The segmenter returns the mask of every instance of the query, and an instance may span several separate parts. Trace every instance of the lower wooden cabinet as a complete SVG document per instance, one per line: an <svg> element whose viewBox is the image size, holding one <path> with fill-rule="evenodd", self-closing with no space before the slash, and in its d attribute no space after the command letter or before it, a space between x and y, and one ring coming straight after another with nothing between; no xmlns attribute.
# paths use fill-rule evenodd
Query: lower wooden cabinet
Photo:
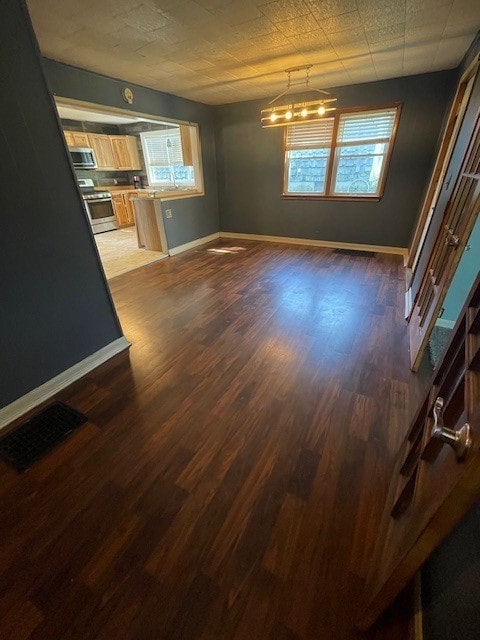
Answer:
<svg viewBox="0 0 480 640"><path fill-rule="evenodd" d="M134 209L133 204L130 198L138 196L136 192L132 192L130 193L124 194L125 205L126 209L127 220L129 225L135 225Z"/></svg>
<svg viewBox="0 0 480 640"><path fill-rule="evenodd" d="M112 196L112 200L115 214L117 221L119 227L124 227L131 226L135 224L134 212L133 205L130 198L137 196L136 191L129 191L131 192L113 193Z"/></svg>

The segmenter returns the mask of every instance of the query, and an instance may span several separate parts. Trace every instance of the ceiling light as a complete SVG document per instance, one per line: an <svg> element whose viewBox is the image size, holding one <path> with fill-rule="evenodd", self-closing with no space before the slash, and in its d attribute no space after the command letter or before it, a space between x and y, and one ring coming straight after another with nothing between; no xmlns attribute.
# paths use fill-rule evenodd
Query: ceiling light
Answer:
<svg viewBox="0 0 480 640"><path fill-rule="evenodd" d="M312 121L317 120L324 116L326 113L336 111L334 104L338 99L330 97L331 94L327 91L310 87L309 72L312 65L305 65L303 66L290 68L285 70L287 74L287 89L269 102L269 107L261 111L261 123L264 128L276 126L285 126L296 120L301 118L302 121ZM322 97L306 102L304 101L298 103L292 102L282 105L277 104L280 99L287 94L292 92L292 88L302 86L304 92L305 90L322 94ZM301 80L296 82L292 82L291 73L305 72L305 77Z"/></svg>

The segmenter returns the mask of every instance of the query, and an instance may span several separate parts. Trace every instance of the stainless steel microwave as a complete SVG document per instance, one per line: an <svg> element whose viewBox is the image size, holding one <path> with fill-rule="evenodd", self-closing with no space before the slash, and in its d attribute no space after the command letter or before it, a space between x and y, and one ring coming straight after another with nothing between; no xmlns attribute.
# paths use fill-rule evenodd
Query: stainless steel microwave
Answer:
<svg viewBox="0 0 480 640"><path fill-rule="evenodd" d="M92 148L82 147L70 147L69 149L73 165L76 168L89 169L93 169L97 168L96 160L94 152Z"/></svg>

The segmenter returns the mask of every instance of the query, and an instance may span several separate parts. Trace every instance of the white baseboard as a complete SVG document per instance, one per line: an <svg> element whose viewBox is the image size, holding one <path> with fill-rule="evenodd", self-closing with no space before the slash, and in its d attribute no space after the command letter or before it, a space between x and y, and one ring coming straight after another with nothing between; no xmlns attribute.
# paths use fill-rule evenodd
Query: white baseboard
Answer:
<svg viewBox="0 0 480 640"><path fill-rule="evenodd" d="M169 249L169 254L172 256L176 255L188 250L204 244L210 242L219 238L219 232L216 232L207 236L196 239L188 243Z"/></svg>
<svg viewBox="0 0 480 640"><path fill-rule="evenodd" d="M334 248L351 249L363 251L371 251L381 253L400 255L406 260L408 253L408 249L406 248L375 245L360 244L321 240L275 236L239 233L220 231L220 238L232 238L280 243L284 243L329 248Z"/></svg>
<svg viewBox="0 0 480 640"><path fill-rule="evenodd" d="M455 321L442 318L437 318L435 322L436 325L445 328L452 329L455 325Z"/></svg>
<svg viewBox="0 0 480 640"><path fill-rule="evenodd" d="M15 420L51 398L68 386L110 359L130 347L130 343L122 336L48 381L19 398L8 405L0 409L0 430L7 426Z"/></svg>

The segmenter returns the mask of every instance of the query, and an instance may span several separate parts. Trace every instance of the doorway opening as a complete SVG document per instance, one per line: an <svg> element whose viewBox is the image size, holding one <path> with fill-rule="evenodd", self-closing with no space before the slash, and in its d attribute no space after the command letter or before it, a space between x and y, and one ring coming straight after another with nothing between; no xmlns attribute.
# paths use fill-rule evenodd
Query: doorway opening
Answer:
<svg viewBox="0 0 480 640"><path fill-rule="evenodd" d="M107 280L169 256L167 227L176 223L165 219L168 215L168 200L203 194L203 180L197 124L168 119L61 98L55 98L56 106L75 175L100 258Z"/></svg>

